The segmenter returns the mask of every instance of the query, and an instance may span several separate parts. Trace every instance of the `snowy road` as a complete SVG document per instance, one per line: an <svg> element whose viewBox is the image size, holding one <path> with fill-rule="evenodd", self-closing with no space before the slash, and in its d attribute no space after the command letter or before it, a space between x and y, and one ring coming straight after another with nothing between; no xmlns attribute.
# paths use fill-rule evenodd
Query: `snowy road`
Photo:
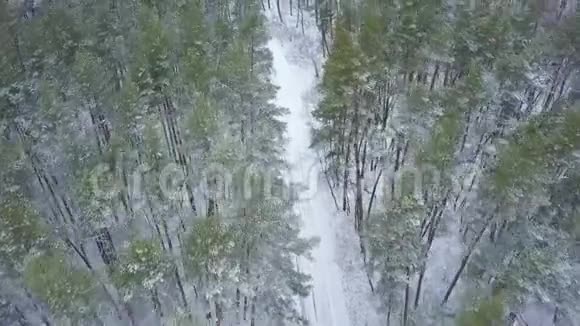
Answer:
<svg viewBox="0 0 580 326"><path fill-rule="evenodd" d="M308 103L304 102L303 95L315 87L315 72L313 67L304 67L288 62L285 49L280 40L272 39L269 45L274 57L274 83L280 86L277 98L277 104L289 109L290 113L287 117L289 142L287 153L287 158L292 167L291 174L291 180L311 187L302 195L309 198L303 198L297 205L297 209L303 220L303 236L320 238L320 243L313 251L313 260L302 259L299 264L302 271L310 274L313 278L313 290L311 296L303 301L304 316L314 325L325 326L345 326L350 325L348 312L342 287L342 272L337 262L335 233L333 207L332 200L326 191L314 191L317 187L318 166L315 154L309 150L310 138Z"/></svg>
<svg viewBox="0 0 580 326"><path fill-rule="evenodd" d="M298 16L284 15L288 8L282 8L284 23L280 22L273 6L271 11L266 10L272 37L268 44L273 56L273 71L272 80L279 88L275 104L290 110L286 118L288 143L285 157L291 168L287 180L307 187L300 195L300 199L295 208L302 221L302 237L317 237L321 241L312 250L312 260L301 257L298 263L299 270L312 276L312 290L309 296L300 302L303 316L313 326L375 326L379 324L366 274L364 270L358 239L352 223L352 218L337 211L326 181L322 178L318 156L309 147L311 143L311 112L316 104L317 71L323 64L320 43L320 34L313 17L305 13L302 21L296 21Z"/></svg>

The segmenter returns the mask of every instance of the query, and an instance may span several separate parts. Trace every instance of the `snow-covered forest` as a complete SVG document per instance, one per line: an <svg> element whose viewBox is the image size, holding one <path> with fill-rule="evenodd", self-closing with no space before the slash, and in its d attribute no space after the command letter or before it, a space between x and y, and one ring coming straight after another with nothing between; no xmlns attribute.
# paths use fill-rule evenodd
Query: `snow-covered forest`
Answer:
<svg viewBox="0 0 580 326"><path fill-rule="evenodd" d="M579 326L580 320L580 14L573 0L0 0L0 325L12 325L373 326Z"/></svg>

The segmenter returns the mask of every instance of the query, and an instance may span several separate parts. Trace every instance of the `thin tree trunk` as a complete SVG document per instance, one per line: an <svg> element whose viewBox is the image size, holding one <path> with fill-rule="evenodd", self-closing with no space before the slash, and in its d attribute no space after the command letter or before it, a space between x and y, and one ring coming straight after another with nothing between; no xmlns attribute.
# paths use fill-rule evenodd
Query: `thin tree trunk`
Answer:
<svg viewBox="0 0 580 326"><path fill-rule="evenodd" d="M254 296L252 300L251 311L251 319L250 324L251 326L255 326L256 307L256 296Z"/></svg>
<svg viewBox="0 0 580 326"><path fill-rule="evenodd" d="M69 238L65 238L64 240L67 245L73 249L75 253L79 256L89 271L93 274L100 284L107 298L111 303L115 309L119 320L123 320L122 315L117 303L113 296L109 290L96 274L96 273L86 254L82 248L75 245ZM134 318L131 311L126 308L126 313L129 318L131 325L136 325Z"/></svg>
<svg viewBox="0 0 580 326"><path fill-rule="evenodd" d="M427 261L431 247L433 242L436 229L438 228L439 222L444 209L440 209L442 210L437 214L437 220L430 228L429 236L427 242L425 252L423 256L423 263L422 261L419 277L417 284L417 287L415 295L414 308L416 309L418 306L420 301L420 297L422 289L422 284L427 267Z"/></svg>
<svg viewBox="0 0 580 326"><path fill-rule="evenodd" d="M164 110L162 109L162 105L158 105L158 109L163 130L164 138L170 155L176 162L177 160L176 151L173 147L173 143L170 138L169 133L169 128L167 125L167 120L165 116Z"/></svg>
<svg viewBox="0 0 580 326"><path fill-rule="evenodd" d="M247 296L244 296L243 305L243 319L244 321L247 320L248 304L248 300Z"/></svg>
<svg viewBox="0 0 580 326"><path fill-rule="evenodd" d="M370 217L370 216L372 209L373 204L376 193L377 188L382 175L383 169L381 168L373 185L372 191L371 194L371 198L370 196L367 212L367 221Z"/></svg>
<svg viewBox="0 0 580 326"><path fill-rule="evenodd" d="M240 317L240 310L241 302L240 304L241 299L241 295L239 287L237 287L236 290L235 307L236 305L236 321L239 325Z"/></svg>
<svg viewBox="0 0 580 326"><path fill-rule="evenodd" d="M417 284L416 294L415 295L414 307L416 310L418 306L420 301L420 296L422 288L422 284L426 270L426 266L425 265L421 267L419 278Z"/></svg>
<svg viewBox="0 0 580 326"><path fill-rule="evenodd" d="M315 9L314 7L315 13L315 22L318 27L320 22L319 11L319 0L314 0L315 4L314 2Z"/></svg>
<svg viewBox="0 0 580 326"><path fill-rule="evenodd" d="M280 0L276 0L277 7L277 11L279 16L280 21L283 22L283 21L280 5Z"/></svg>
<svg viewBox="0 0 580 326"><path fill-rule="evenodd" d="M216 320L216 326L220 326L222 325L223 317L223 313L221 305L217 302L215 302Z"/></svg>
<svg viewBox="0 0 580 326"><path fill-rule="evenodd" d="M305 34L304 19L304 13L302 7L300 10L300 17L302 33L303 35ZM301 1L302 0L298 0L299 6Z"/></svg>
<svg viewBox="0 0 580 326"><path fill-rule="evenodd" d="M543 108L544 111L548 111L548 110L553 103L552 100L554 99L556 90L558 83L561 71L564 66L566 62L566 58L563 58L555 73L555 75L553 79L552 80L552 84L550 88L550 90L546 99L544 103Z"/></svg>
<svg viewBox="0 0 580 326"><path fill-rule="evenodd" d="M184 308L186 308L188 307L188 303L186 295L184 289L182 280L178 270L177 266L175 266L174 271L174 275L176 279L176 284L177 282L178 287L181 297Z"/></svg>
<svg viewBox="0 0 580 326"><path fill-rule="evenodd" d="M340 210L340 206L338 203L338 201L334 192L334 190L327 172L324 172L325 178L327 182L327 184L334 202L335 206L337 210ZM320 163L322 167L323 165L322 160L320 160Z"/></svg>
<svg viewBox="0 0 580 326"><path fill-rule="evenodd" d="M156 288L155 288L151 290L151 298L155 312L159 315L160 318L164 317L163 316L163 314L161 306L161 301L160 303L158 292Z"/></svg>
<svg viewBox="0 0 580 326"><path fill-rule="evenodd" d="M384 101L383 113L382 124L382 131L386 130L388 119L390 112L390 104L391 96L390 98L387 94L386 97L386 99Z"/></svg>
<svg viewBox="0 0 580 326"><path fill-rule="evenodd" d="M387 315L387 326L390 326L390 322L392 309L392 298L389 298L388 308Z"/></svg>
<svg viewBox="0 0 580 326"><path fill-rule="evenodd" d="M349 173L350 153L350 140L347 140L347 148L345 158L344 168L343 179L343 200L342 207L343 211L347 212L348 198L348 187Z"/></svg>
<svg viewBox="0 0 580 326"><path fill-rule="evenodd" d="M464 149L467 141L468 134L469 134L471 118L471 111L468 111L466 114L466 120L464 132L460 149L460 153L463 152Z"/></svg>
<svg viewBox="0 0 580 326"><path fill-rule="evenodd" d="M95 242L97 245L100 254L103 261L106 265L111 266L117 261L117 257L116 250L113 243L111 235L107 227L105 227L96 231Z"/></svg>
<svg viewBox="0 0 580 326"><path fill-rule="evenodd" d="M444 78L443 84L446 88L447 87L449 83L449 79L450 69L451 69L449 64L446 64L446 68Z"/></svg>
<svg viewBox="0 0 580 326"><path fill-rule="evenodd" d="M435 237L436 232L440 224L443 214L445 210L448 199L451 193L450 189L444 198L441 203L434 208L432 212L433 216L432 220L429 225L424 232L421 232L421 239L428 228L428 238L423 250L423 259L421 265L420 272L415 295L414 308L417 309L420 301L420 297L422 289L422 284L427 267L427 260L429 256L430 250Z"/></svg>
<svg viewBox="0 0 580 326"><path fill-rule="evenodd" d="M397 177L397 172L399 171L400 167L400 163L402 151L402 148L399 141L397 141L397 147L396 151L395 162L392 179L391 182L391 194L392 198L390 198L394 201L399 199L395 195L396 193L395 184Z"/></svg>
<svg viewBox="0 0 580 326"><path fill-rule="evenodd" d="M486 220L484 225L480 231L477 235L475 239L469 247L467 252L463 258L461 262L460 266L446 292L441 304L442 305L446 304L454 289L468 262L471 255L472 255L473 251L479 242L482 236L487 229L492 220L494 216L492 213Z"/></svg>
<svg viewBox="0 0 580 326"><path fill-rule="evenodd" d="M24 62L22 54L19 40L17 31L12 27L8 29L12 31L11 32L13 36L13 42L16 52L19 64L21 69L21 73L25 73L26 72L26 68Z"/></svg>
<svg viewBox="0 0 580 326"><path fill-rule="evenodd" d="M404 303L403 320L403 326L407 326L408 321L408 317L410 289L410 269L408 266L406 269L406 278L405 297Z"/></svg>
<svg viewBox="0 0 580 326"><path fill-rule="evenodd" d="M360 235L362 231L361 229L362 225L363 215L362 186L363 173L360 166L361 162L360 161L360 148L355 149L355 166L356 164L355 172L356 176L355 185L356 190L355 203L355 229Z"/></svg>

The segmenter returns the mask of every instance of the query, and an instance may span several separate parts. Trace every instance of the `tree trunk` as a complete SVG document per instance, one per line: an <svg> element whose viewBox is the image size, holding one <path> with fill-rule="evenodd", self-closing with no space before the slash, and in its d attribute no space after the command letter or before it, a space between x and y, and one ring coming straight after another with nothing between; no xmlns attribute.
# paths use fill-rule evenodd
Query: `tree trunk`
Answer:
<svg viewBox="0 0 580 326"><path fill-rule="evenodd" d="M174 277L175 275L177 285L180 292L181 297L183 306L187 309L188 305L187 297L186 296L181 278L177 266L175 266L174 271Z"/></svg>
<svg viewBox="0 0 580 326"><path fill-rule="evenodd" d="M280 21L283 22L283 21L280 5L280 0L276 0L277 7L277 11L279 16Z"/></svg>
<svg viewBox="0 0 580 326"><path fill-rule="evenodd" d="M96 231L95 242L97 245L99 252L104 263L109 266L113 265L117 260L116 250L113 243L111 235L108 228L104 227Z"/></svg>
<svg viewBox="0 0 580 326"><path fill-rule="evenodd" d="M414 308L416 309L418 306L420 301L420 297L422 289L422 284L427 267L427 260L429 256L430 249L432 245L434 238L435 232L438 227L444 209L440 209L442 210L436 215L439 216L435 218L438 220L430 227L429 236L427 241L425 250L423 256L423 261L421 265L420 273L419 278L417 283L417 287L415 295Z"/></svg>
<svg viewBox="0 0 580 326"><path fill-rule="evenodd" d="M399 141L397 141L397 146L393 174L391 182L391 194L392 198L390 198L394 201L399 199L397 198L396 197L396 193L395 184L397 177L397 172L399 171L400 167L400 162L401 158L402 148Z"/></svg>
<svg viewBox="0 0 580 326"><path fill-rule="evenodd" d="M387 326L390 326L391 313L392 309L392 298L389 298L388 308L387 315Z"/></svg>
<svg viewBox="0 0 580 326"><path fill-rule="evenodd" d="M355 185L356 189L355 206L355 229L360 236L362 232L363 210L362 185L363 173L360 166L360 157L359 159L360 154L358 148L355 152L355 161L356 167L355 171L356 175Z"/></svg>
<svg viewBox="0 0 580 326"><path fill-rule="evenodd" d="M471 120L471 111L467 111L469 112L466 112L466 119L465 126L460 149L460 153L462 153L464 149L466 144L470 126Z"/></svg>
<svg viewBox="0 0 580 326"><path fill-rule="evenodd" d="M407 326L408 320L408 315L410 288L410 269L408 266L406 269L406 278L405 297L404 303L403 320L402 326Z"/></svg>
<svg viewBox="0 0 580 326"><path fill-rule="evenodd" d="M390 98L387 94L384 103L383 110L382 127L382 131L385 131L387 126L388 119L390 112L390 104L391 96Z"/></svg>
<svg viewBox="0 0 580 326"><path fill-rule="evenodd" d="M161 301L160 303L158 292L156 288L155 288L151 290L151 298L153 305L153 307L155 311L159 316L161 319L163 316L163 314L161 306Z"/></svg>
<svg viewBox="0 0 580 326"><path fill-rule="evenodd" d="M216 215L217 211L217 200L216 195L217 189L217 181L215 177L213 177L208 180L208 184L209 196L208 201L207 216L210 217Z"/></svg>
<svg viewBox="0 0 580 326"><path fill-rule="evenodd" d="M255 295L252 300L251 311L251 319L250 324L251 326L255 326L256 307L256 300L257 302Z"/></svg>
<svg viewBox="0 0 580 326"><path fill-rule="evenodd" d="M222 325L223 317L223 313L221 305L217 302L215 302L216 320L216 326L220 326Z"/></svg>
<svg viewBox="0 0 580 326"><path fill-rule="evenodd" d="M421 265L420 272L415 295L414 308L416 309L419 305L422 288L422 284L427 267L427 260L429 256L430 250L435 237L436 232L440 224L451 191L448 191L446 195L443 199L441 203L435 207L431 213L433 217L429 223L428 227L425 230L421 232L421 238L425 236L425 232L429 231L427 241L424 246L423 253L423 259Z"/></svg>
<svg viewBox="0 0 580 326"><path fill-rule="evenodd" d="M336 197L336 195L334 192L334 190L327 172L324 172L325 178L332 197L336 208L338 210L340 210L340 206ZM320 160L320 163L322 167L323 165L322 160Z"/></svg>
<svg viewBox="0 0 580 326"><path fill-rule="evenodd" d="M449 82L450 66L449 64L446 64L445 74L444 77L443 86L446 87L448 86Z"/></svg>
<svg viewBox="0 0 580 326"><path fill-rule="evenodd" d="M248 297L246 296L244 296L243 309L243 319L244 321L247 320L248 304Z"/></svg>
<svg viewBox="0 0 580 326"><path fill-rule="evenodd" d="M484 225L480 231L477 235L475 239L469 247L467 252L463 258L461 262L460 266L446 292L441 304L442 305L446 304L455 287L467 264L471 255L472 255L473 251L479 242L482 236L486 230L493 219L494 215L492 213L486 220Z"/></svg>
<svg viewBox="0 0 580 326"><path fill-rule="evenodd" d="M374 183L369 201L369 203L367 211L367 221L370 217L370 216L372 209L373 204L376 193L377 188L382 175L383 169L381 168Z"/></svg>
<svg viewBox="0 0 580 326"><path fill-rule="evenodd" d="M236 321L239 325L240 317L240 310L241 302L240 304L241 299L241 295L239 287L237 288L236 289L235 305L236 307Z"/></svg>
<svg viewBox="0 0 580 326"><path fill-rule="evenodd" d="M173 147L173 143L170 136L169 128L167 124L167 118L162 105L158 105L158 109L160 116L160 121L162 125L164 137L168 150L170 157L171 157L176 161L177 161L177 157L175 148Z"/></svg>
<svg viewBox="0 0 580 326"><path fill-rule="evenodd" d="M343 200L342 207L343 211L348 212L347 207L348 209L348 186L349 174L350 152L350 142L351 141L347 140L347 148L345 158L344 168L343 179Z"/></svg>

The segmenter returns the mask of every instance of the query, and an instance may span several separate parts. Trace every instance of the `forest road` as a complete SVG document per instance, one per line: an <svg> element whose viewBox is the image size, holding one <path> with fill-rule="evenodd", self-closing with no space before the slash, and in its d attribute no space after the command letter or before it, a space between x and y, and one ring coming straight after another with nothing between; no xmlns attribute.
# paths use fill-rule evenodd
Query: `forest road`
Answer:
<svg viewBox="0 0 580 326"><path fill-rule="evenodd" d="M325 187L319 184L319 167L316 155L310 148L310 123L309 104L302 97L316 86L315 68L310 64L301 65L287 60L288 48L292 44L285 44L280 40L274 38L268 43L273 55L273 81L279 88L275 104L290 109L285 119L288 131L287 160L291 166L290 181L309 187L295 207L303 222L302 236L319 238L320 242L312 251L313 260L302 257L298 261L300 270L312 277L312 292L302 303L304 317L314 326L349 326L350 322L343 285L343 273L337 262L336 241L335 210L330 195Z"/></svg>

